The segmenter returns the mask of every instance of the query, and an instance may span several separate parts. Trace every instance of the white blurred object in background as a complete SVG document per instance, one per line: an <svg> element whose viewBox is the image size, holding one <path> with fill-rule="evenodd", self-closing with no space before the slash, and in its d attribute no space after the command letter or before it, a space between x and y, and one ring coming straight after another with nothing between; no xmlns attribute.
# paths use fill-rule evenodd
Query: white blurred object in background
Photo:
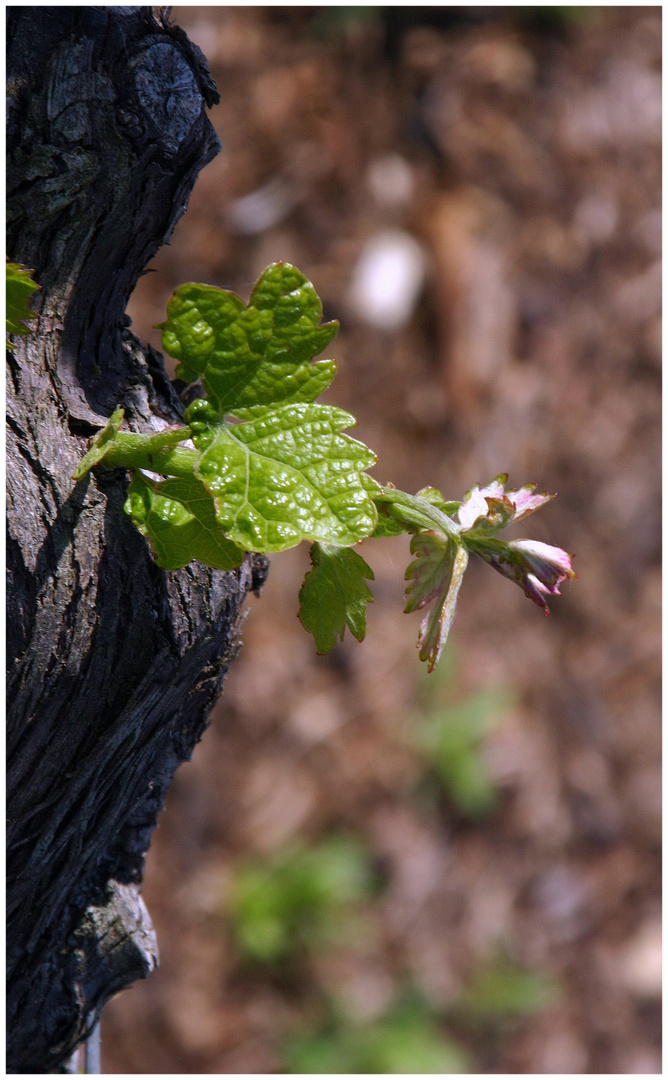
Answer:
<svg viewBox="0 0 668 1080"><path fill-rule="evenodd" d="M412 166L401 155L394 153L376 159L370 164L367 175L367 182L370 190L378 204L387 209L403 209L410 204L414 191L414 178Z"/></svg>
<svg viewBox="0 0 668 1080"><path fill-rule="evenodd" d="M232 200L227 207L227 219L230 230L237 235L256 235L266 231L283 221L293 210L298 205L299 197L292 183L284 176L277 174L256 190L246 195Z"/></svg>
<svg viewBox="0 0 668 1080"><path fill-rule="evenodd" d="M426 267L426 257L423 248L411 235L399 229L391 229L376 233L367 241L356 264L347 294L347 302L352 312L372 327L390 332L398 331L408 322L413 312L425 279Z"/></svg>

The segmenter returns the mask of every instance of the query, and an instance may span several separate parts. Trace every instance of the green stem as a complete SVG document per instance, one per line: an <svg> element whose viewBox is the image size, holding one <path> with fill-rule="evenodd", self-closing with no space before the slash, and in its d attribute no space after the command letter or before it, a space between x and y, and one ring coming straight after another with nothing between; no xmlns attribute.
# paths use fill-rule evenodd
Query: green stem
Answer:
<svg viewBox="0 0 668 1080"><path fill-rule="evenodd" d="M104 455L103 463L106 467L149 470L166 476L183 477L191 477L201 455L196 450L174 445L189 438L191 434L190 428L186 427L180 429L162 432L152 436L146 436L133 433L118 433Z"/></svg>
<svg viewBox="0 0 668 1080"><path fill-rule="evenodd" d="M504 556L507 558L509 553L508 542L493 536L487 536L477 537L475 532L468 532L466 539L466 546L472 552L480 556L489 563L491 556L495 555L499 557Z"/></svg>
<svg viewBox="0 0 668 1080"><path fill-rule="evenodd" d="M375 502L382 502L397 506L400 512L404 509L406 519L425 528L425 518L427 525L431 525L452 539L460 540L462 529L459 525L428 501L393 488L383 488L383 494L375 498Z"/></svg>

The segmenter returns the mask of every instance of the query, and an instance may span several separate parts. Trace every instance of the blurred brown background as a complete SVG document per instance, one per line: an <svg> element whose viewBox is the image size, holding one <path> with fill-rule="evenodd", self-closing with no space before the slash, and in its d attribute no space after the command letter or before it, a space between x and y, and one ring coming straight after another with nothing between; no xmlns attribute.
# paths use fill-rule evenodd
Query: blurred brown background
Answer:
<svg viewBox="0 0 668 1080"><path fill-rule="evenodd" d="M329 351L341 364L328 399L357 415L359 436L378 453L377 478L411 491L432 483L452 498L506 470L514 487L531 481L559 496L518 532L574 551L577 577L552 604L550 619L484 563L470 566L441 670L428 677L414 651L419 616L401 614L408 539L367 542L362 552L377 573L366 642L345 641L322 659L296 618L297 594L308 563L307 546L274 557L263 597L250 602L243 647L194 760L178 772L150 854L144 892L161 943L161 969L108 1004L102 1024L103 1071L135 1073L407 1072L652 1073L660 1071L660 730L660 8L175 7L173 16L207 55L223 101L211 114L224 150L200 175L186 215L136 291L129 309L136 334L158 345L165 301L180 282L197 279L248 295L255 278L272 260L290 260L309 276L342 330Z"/></svg>

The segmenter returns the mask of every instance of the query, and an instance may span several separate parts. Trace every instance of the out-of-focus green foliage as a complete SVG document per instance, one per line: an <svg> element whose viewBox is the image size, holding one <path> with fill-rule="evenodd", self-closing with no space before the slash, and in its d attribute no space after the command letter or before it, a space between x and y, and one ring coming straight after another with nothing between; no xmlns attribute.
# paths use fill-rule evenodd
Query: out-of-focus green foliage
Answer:
<svg viewBox="0 0 668 1080"><path fill-rule="evenodd" d="M504 1022L528 1017L548 1007L558 996L558 986L546 973L519 968L506 958L494 956L475 971L447 1013L437 1013L408 985L390 1010L371 1021L359 1022L354 1012L319 988L313 997L309 1025L285 1040L281 1053L283 1072L316 1074L419 1073L462 1074L475 1068L466 1046L471 1031L492 1032ZM239 868L232 883L227 909L235 939L244 959L280 972L286 963L338 946L355 949L370 917L369 903L378 891L370 849L358 836L335 835L310 848L303 844L292 844L266 861L248 861ZM500 695L479 696L457 707L461 725L469 732L484 733L493 706L503 699Z"/></svg>
<svg viewBox="0 0 668 1080"><path fill-rule="evenodd" d="M347 917L353 915L355 905L371 897L374 886L374 877L370 854L361 839L341 834L310 848L297 844L265 863L248 863L240 868L233 883L230 908L234 935L243 953L254 961L271 964L283 960L296 951L305 948L317 948L328 944L345 926Z"/></svg>
<svg viewBox="0 0 668 1080"><path fill-rule="evenodd" d="M410 730L410 740L430 766L448 796L460 812L467 817L477 819L489 816L497 807L497 793L484 761L483 744L486 736L501 720L511 701L508 692L502 689L479 691L456 704L430 708L417 718Z"/></svg>
<svg viewBox="0 0 668 1080"><path fill-rule="evenodd" d="M300 1033L285 1042L283 1053L284 1069L289 1073L337 1074L394 1073L414 1074L431 1073L467 1073L474 1068L470 1053L462 1044L461 1037L443 1031L443 1022L414 990L408 989L399 1001L387 1014L372 1022L359 1024L330 1004L328 1019L317 1029ZM558 997L558 986L552 978L543 972L522 969L505 960L494 959L483 966L472 977L448 1016L448 1026L463 1031L467 1029L493 1029L506 1021L527 1018L548 1008Z"/></svg>
<svg viewBox="0 0 668 1080"><path fill-rule="evenodd" d="M530 27L546 33L555 32L566 29L572 25L585 22L592 17L592 13L605 14L607 10L605 6L561 6L551 5L535 6L514 9L519 15L519 21L525 23Z"/></svg>
<svg viewBox="0 0 668 1080"><path fill-rule="evenodd" d="M442 1033L432 1013L422 1001L412 995L387 1016L375 1022L359 1026L336 1019L324 1030L295 1038L287 1044L283 1056L288 1073L323 1073L342 1074L391 1073L414 1074L435 1073L446 1074L470 1072L470 1061L466 1052L450 1038Z"/></svg>
<svg viewBox="0 0 668 1080"><path fill-rule="evenodd" d="M519 1019L537 1014L551 1005L557 999L559 991L555 980L543 971L519 968L503 957L487 964L474 973L464 991L458 1004L457 1012L466 1023L485 1026L492 1025L504 1020Z"/></svg>
<svg viewBox="0 0 668 1080"><path fill-rule="evenodd" d="M29 306L29 302L33 293L41 287L32 278L33 271L7 260L6 265L6 335L26 335L33 332L31 327L25 324L36 319L36 315ZM11 342L7 338L7 348L13 349Z"/></svg>
<svg viewBox="0 0 668 1080"><path fill-rule="evenodd" d="M316 8L313 23L313 29L318 37L326 38L341 38L359 29L378 22L379 8L375 6L365 6L341 5Z"/></svg>

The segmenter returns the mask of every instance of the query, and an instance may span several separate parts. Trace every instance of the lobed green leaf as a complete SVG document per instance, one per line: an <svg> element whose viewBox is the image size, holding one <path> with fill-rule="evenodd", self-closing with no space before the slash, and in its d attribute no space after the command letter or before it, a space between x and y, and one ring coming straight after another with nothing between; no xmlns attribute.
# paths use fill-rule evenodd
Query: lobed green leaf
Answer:
<svg viewBox="0 0 668 1080"><path fill-rule="evenodd" d="M212 437L210 432L196 472L215 501L217 520L226 534L249 551L278 552L305 540L319 540L344 546L357 542L372 533L378 517L371 492L381 490L368 475L362 479L362 471L375 463L375 455L363 444L341 433L342 429L354 425L354 417L338 408L313 404L293 404L238 425L219 424Z"/></svg>
<svg viewBox="0 0 668 1080"><path fill-rule="evenodd" d="M299 597L299 617L305 629L314 636L318 654L329 653L339 639L343 639L346 625L358 641L362 641L366 631L366 605L374 599L366 583L366 579L374 580L373 572L364 559L349 547L337 547L327 544L313 543L310 554L312 568L306 576Z"/></svg>
<svg viewBox="0 0 668 1080"><path fill-rule="evenodd" d="M224 535L216 520L212 500L197 478L171 478L158 483L137 472L130 485L125 509L136 526L149 542L158 565L167 570L176 570L185 566L194 559L208 566L223 570L230 570L240 565L246 552Z"/></svg>
<svg viewBox="0 0 668 1080"><path fill-rule="evenodd" d="M310 361L326 347L338 330L337 321L319 325L322 315L322 304L312 284L294 267L287 263L275 263L264 271L253 290L248 306L234 293L210 286L193 283L186 284L177 289L167 306L168 320L159 326L163 332L163 349L181 362L176 374L190 382L200 377L208 397L215 406L220 417L226 414L243 415L237 411L315 399L332 381L337 366L330 359L311 366Z"/></svg>

